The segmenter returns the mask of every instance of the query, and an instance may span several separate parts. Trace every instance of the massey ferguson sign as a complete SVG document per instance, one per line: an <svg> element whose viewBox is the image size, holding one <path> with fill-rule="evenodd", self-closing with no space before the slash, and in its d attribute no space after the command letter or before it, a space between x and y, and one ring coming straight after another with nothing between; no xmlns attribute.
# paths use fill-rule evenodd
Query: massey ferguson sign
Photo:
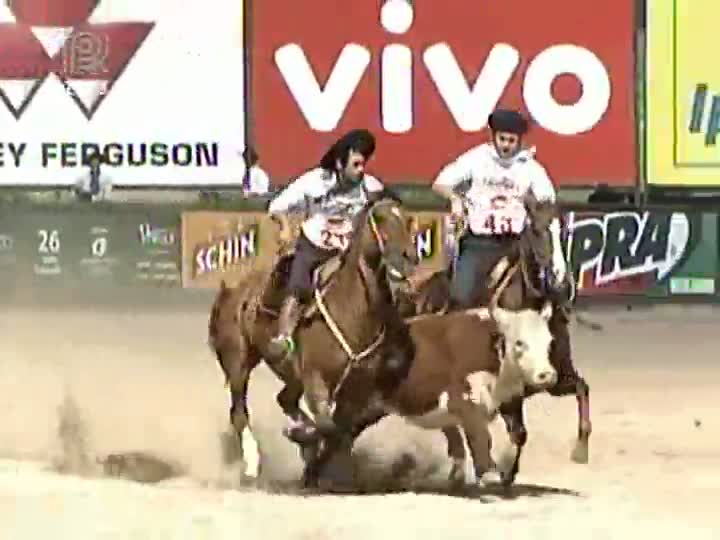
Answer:
<svg viewBox="0 0 720 540"><path fill-rule="evenodd" d="M633 185L635 177L633 98L633 3L626 0L609 0L589 6L574 0L480 2L476 0L356 2L341 8L336 0L264 0L250 3L252 23L252 104L255 140L265 166L276 180L287 180L317 161L325 149L342 131L364 126L378 134L378 150L372 168L386 180L426 183L454 156L485 139L487 115L498 105L521 108L532 116L531 142L538 147L538 156L561 185L588 185L600 180L612 185Z"/></svg>
<svg viewBox="0 0 720 540"><path fill-rule="evenodd" d="M0 184L75 184L88 155L99 150L105 155L107 173L116 185L169 184L241 182L243 172L239 152L244 147L242 1L214 0L211 7L203 3L184 3L179 10L176 0L8 0L0 9Z"/></svg>

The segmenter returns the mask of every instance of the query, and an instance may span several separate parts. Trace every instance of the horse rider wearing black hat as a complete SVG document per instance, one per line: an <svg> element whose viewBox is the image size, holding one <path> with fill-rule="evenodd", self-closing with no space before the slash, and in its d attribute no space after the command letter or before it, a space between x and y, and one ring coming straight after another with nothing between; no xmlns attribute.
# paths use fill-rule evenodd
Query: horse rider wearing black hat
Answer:
<svg viewBox="0 0 720 540"><path fill-rule="evenodd" d="M524 135L528 132L528 121L518 111L498 109L489 116L488 123L491 133L491 141L470 149L441 170L433 185L434 190L450 200L453 219L466 218L467 228L460 237L451 286L451 305L457 309L472 307L479 279L487 279L489 273L506 252L509 244L526 226L525 196L531 194L538 200L556 201L556 191L545 169L535 158L535 148L525 149L522 144ZM550 358L559 375L558 382L549 392L556 396L573 389L578 376L572 361L567 312L555 308L549 326L554 339ZM556 217L549 226L553 245L551 281L558 289L573 294L573 286L561 245L561 225ZM463 195L459 187L469 182L470 186Z"/></svg>
<svg viewBox="0 0 720 540"><path fill-rule="evenodd" d="M375 152L375 138L367 129L357 129L349 132L336 141L320 160L319 166L306 172L293 181L271 201L268 210L272 217L280 221L281 230L290 231L289 216L294 213L303 213L304 219L297 239L287 288L288 292L280 310L279 333L270 342L269 351L273 356L281 357L295 349L293 334L298 323L303 306L312 294L312 276L314 269L324 262L347 248L353 225L353 219L363 208L374 193L382 193L385 188L377 178L365 173L366 164Z"/></svg>
<svg viewBox="0 0 720 540"><path fill-rule="evenodd" d="M486 277L505 251L508 243L522 231L526 223L525 196L531 193L538 200L556 200L555 189L545 169L534 157L535 149L527 149L522 146L523 136L528 132L528 121L518 111L498 109L489 116L488 123L491 133L491 141L470 149L441 170L433 185L435 191L450 200L453 219L466 217L468 228L460 236L451 289L451 301L457 307L469 307L475 300L475 290L479 275ZM556 218L550 228L553 244L553 274L558 283L565 280L567 268L560 241L560 223ZM459 192L458 187L469 181L469 187L464 194Z"/></svg>

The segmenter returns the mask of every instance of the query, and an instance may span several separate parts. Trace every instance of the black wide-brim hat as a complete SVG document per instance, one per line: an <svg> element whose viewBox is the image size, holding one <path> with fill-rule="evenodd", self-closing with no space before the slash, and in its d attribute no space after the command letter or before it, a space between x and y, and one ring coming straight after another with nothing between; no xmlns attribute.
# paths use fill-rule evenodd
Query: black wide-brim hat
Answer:
<svg viewBox="0 0 720 540"><path fill-rule="evenodd" d="M488 125L492 131L509 132L521 136L527 133L529 125L527 120L519 111L504 109L498 109L489 115L488 120Z"/></svg>
<svg viewBox="0 0 720 540"><path fill-rule="evenodd" d="M361 154L367 160L373 155L376 147L376 141L374 135L369 131L365 129L355 129L345 134L333 144L320 160L320 167L327 170L335 170L336 160L345 158L351 149Z"/></svg>

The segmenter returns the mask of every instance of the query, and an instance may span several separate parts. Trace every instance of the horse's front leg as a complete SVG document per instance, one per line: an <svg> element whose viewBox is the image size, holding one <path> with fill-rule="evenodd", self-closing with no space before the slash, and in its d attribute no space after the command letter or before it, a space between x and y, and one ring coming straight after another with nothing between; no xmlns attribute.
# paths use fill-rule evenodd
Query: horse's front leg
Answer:
<svg viewBox="0 0 720 540"><path fill-rule="evenodd" d="M303 384L305 400L312 415L315 429L312 438L312 442L309 442L303 456L305 463L303 474L303 485L307 488L317 488L319 484L319 478L323 468L332 455L341 444L339 433L333 419L333 410L330 391L321 374L314 369L303 373Z"/></svg>
<svg viewBox="0 0 720 540"><path fill-rule="evenodd" d="M522 452L527 440L527 430L524 422L523 397L516 397L512 401L501 404L500 413L502 417L512 444L516 447L516 451L511 468L507 471L501 471L502 480L504 485L508 486L514 483L519 470L519 464Z"/></svg>
<svg viewBox="0 0 720 540"><path fill-rule="evenodd" d="M303 375L303 384L305 400L313 417L313 421L320 435L324 436L333 434L337 432L337 428L333 418L334 411L331 402L331 393L320 372L313 370Z"/></svg>
<svg viewBox="0 0 720 540"><path fill-rule="evenodd" d="M576 395L578 414L578 437L574 448L571 453L571 459L577 463L586 464L589 460L589 440L592 430L592 426L590 418L590 409L589 386L586 382L577 372L572 361L570 337L567 317L561 310L556 309L550 323L552 333L554 338L551 348L550 356L551 362L558 373L558 383L547 392L556 397L571 395Z"/></svg>
<svg viewBox="0 0 720 540"><path fill-rule="evenodd" d="M286 383L284 388L277 395L276 400L289 420L289 424L282 432L288 439L297 444L302 448L317 442L317 431L315 428L313 420L304 412L300 406L300 400L304 390L300 381L294 380Z"/></svg>
<svg viewBox="0 0 720 540"><path fill-rule="evenodd" d="M571 459L575 462L581 464L587 464L589 461L589 440L592 430L592 426L590 418L590 409L589 386L584 379L580 378L576 384L576 396L578 411L578 438L575 446L571 454Z"/></svg>

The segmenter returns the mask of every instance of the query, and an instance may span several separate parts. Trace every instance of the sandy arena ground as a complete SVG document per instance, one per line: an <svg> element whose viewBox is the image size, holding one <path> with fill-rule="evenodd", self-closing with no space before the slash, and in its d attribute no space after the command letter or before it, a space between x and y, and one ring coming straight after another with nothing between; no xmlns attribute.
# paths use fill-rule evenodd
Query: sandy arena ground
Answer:
<svg viewBox="0 0 720 540"><path fill-rule="evenodd" d="M88 539L258 539L313 540L434 539L559 539L580 537L590 540L641 538L641 534L687 540L720 538L720 521L715 510L720 498L720 361L718 357L720 309L665 307L651 310L602 310L587 315L605 326L601 333L575 325L574 335L577 363L591 384L594 426L590 465L577 465L568 460L576 422L574 398L535 397L528 404L530 438L513 497L473 491L462 497L426 489L441 484L448 467L442 436L405 425L400 419L387 419L364 435L356 446L356 466L367 487L414 461L405 480L416 486L416 493L306 496L277 488L277 483L291 484L300 477L300 459L279 433L284 421L273 399L280 384L266 371L258 368L251 383L251 411L266 462L265 477L275 483L274 489L238 488L236 468L224 465L221 438L227 423L227 398L219 371L205 344L206 313L200 310L137 314L72 310L54 311L7 310L0 315L0 538L10 540L57 538ZM99 464L110 454L139 455L139 467L126 466L119 472L143 480L168 479L152 484L103 475ZM500 451L507 444L504 435L495 440Z"/></svg>

